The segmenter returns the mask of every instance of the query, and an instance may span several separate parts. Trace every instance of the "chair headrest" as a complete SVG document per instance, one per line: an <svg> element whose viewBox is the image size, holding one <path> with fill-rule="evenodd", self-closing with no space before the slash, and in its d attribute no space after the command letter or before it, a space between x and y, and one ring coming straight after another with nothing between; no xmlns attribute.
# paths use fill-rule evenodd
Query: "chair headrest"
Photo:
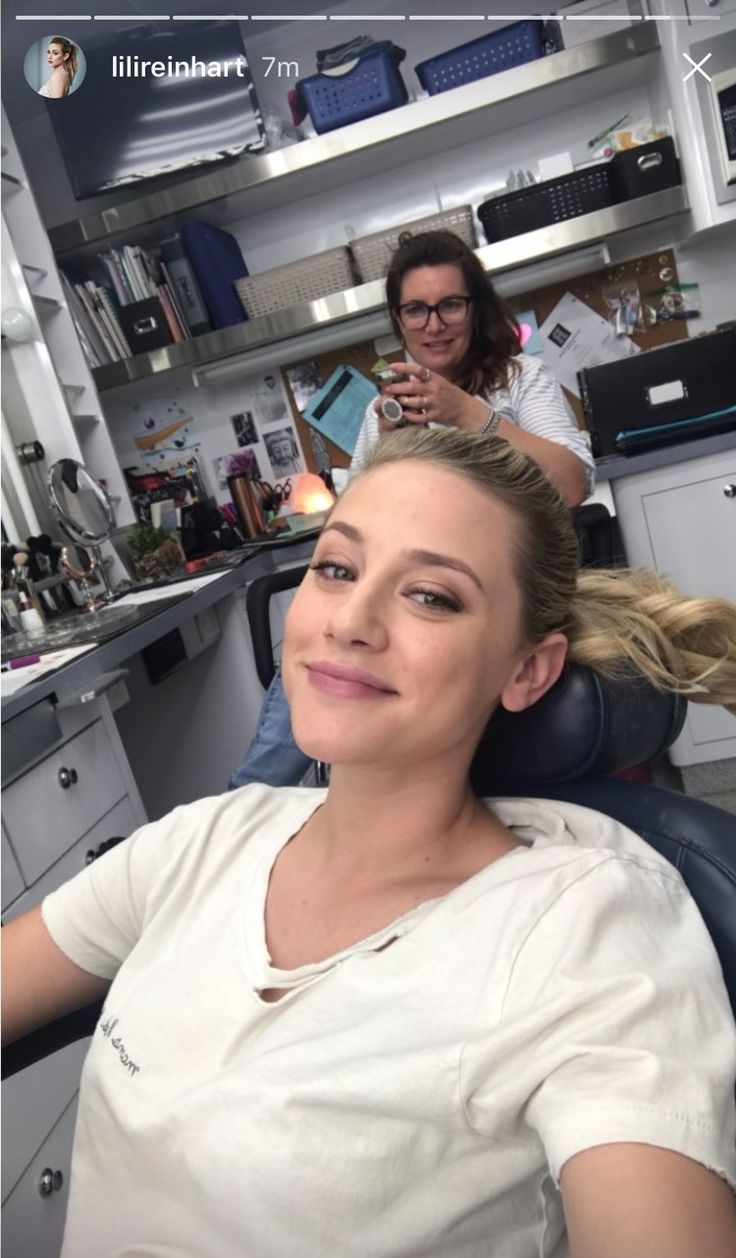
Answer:
<svg viewBox="0 0 736 1258"><path fill-rule="evenodd" d="M615 679L605 678L585 666L568 665L558 681L535 705L517 714L498 708L487 727L471 767L471 779L477 794L490 793L493 786L503 783L507 790L510 779L534 779L547 782L569 782L590 774L605 774L648 762L669 747L682 730L688 701L679 696L660 692L640 675L627 675Z"/></svg>

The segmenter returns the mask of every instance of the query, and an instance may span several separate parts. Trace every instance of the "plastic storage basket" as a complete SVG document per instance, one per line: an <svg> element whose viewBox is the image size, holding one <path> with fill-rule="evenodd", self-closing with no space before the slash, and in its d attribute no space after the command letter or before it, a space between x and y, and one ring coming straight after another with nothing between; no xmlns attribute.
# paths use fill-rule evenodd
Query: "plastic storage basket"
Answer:
<svg viewBox="0 0 736 1258"><path fill-rule="evenodd" d="M666 137L618 153L612 158L612 183L616 200L622 201L650 194L681 183L680 166L672 137Z"/></svg>
<svg viewBox="0 0 736 1258"><path fill-rule="evenodd" d="M399 69L399 60L405 55L397 49L392 52L384 51L362 58L354 69L345 74L337 75L319 73L299 82L298 90L316 131L321 134L395 108L407 102L408 94Z"/></svg>
<svg viewBox="0 0 736 1258"><path fill-rule="evenodd" d="M352 287L355 282L348 249L343 246L325 251L312 257L275 268L257 275L246 277L235 281L235 288L246 312L250 318L266 315L275 311L320 298Z"/></svg>
<svg viewBox="0 0 736 1258"><path fill-rule="evenodd" d="M491 199L479 205L478 215L487 239L490 243L565 221L613 204L615 200L612 181L611 163L602 163Z"/></svg>
<svg viewBox="0 0 736 1258"><path fill-rule="evenodd" d="M540 20L523 20L492 32L418 64L414 69L423 88L432 95L445 91L541 58L544 54L544 23Z"/></svg>
<svg viewBox="0 0 736 1258"><path fill-rule="evenodd" d="M461 206L453 209L395 226L373 234L353 240L350 245L361 278L365 283L385 277L392 257L399 243L399 236L404 232L415 234L428 231L447 230L456 233L470 248L475 248L476 243L471 206Z"/></svg>

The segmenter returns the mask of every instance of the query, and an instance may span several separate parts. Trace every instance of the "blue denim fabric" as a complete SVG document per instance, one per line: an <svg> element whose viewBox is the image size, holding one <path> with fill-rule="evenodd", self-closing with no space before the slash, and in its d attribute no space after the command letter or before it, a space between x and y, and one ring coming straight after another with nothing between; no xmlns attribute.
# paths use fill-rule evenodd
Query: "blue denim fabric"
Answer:
<svg viewBox="0 0 736 1258"><path fill-rule="evenodd" d="M242 762L229 778L229 788L233 789L252 783L262 783L276 787L294 785L299 783L312 762L297 746L292 735L289 707L281 681L281 674L277 671L266 693L261 710L255 735Z"/></svg>

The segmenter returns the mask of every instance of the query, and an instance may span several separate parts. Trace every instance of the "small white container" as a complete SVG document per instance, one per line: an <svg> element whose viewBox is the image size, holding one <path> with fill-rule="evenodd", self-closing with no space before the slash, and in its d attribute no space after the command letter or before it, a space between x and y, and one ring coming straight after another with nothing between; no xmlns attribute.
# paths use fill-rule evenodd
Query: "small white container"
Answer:
<svg viewBox="0 0 736 1258"><path fill-rule="evenodd" d="M44 626L44 622L38 611L34 607L30 607L20 611L20 620L22 628L25 632L43 631Z"/></svg>

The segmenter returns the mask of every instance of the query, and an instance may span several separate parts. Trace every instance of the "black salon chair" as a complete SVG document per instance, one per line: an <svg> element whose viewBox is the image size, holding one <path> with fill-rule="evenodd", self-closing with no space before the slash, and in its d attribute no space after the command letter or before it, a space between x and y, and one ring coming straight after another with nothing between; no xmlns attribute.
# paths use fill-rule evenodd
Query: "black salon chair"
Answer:
<svg viewBox="0 0 736 1258"><path fill-rule="evenodd" d="M731 1004L736 1018L736 817L699 800L672 791L608 776L615 772L654 759L670 746L683 726L687 702L658 692L638 677L607 681L588 669L570 666L552 689L533 707L515 715L499 709L489 724L472 764L471 777L477 795L519 795L563 800L599 810L624 823L678 868L700 911L718 952ZM101 1008L97 1005L61 1019L8 1048L3 1055L4 1078L62 1046L91 1033ZM267 618L260 625L256 655L259 675L266 686L274 672ZM278 588L285 572L258 579Z"/></svg>

